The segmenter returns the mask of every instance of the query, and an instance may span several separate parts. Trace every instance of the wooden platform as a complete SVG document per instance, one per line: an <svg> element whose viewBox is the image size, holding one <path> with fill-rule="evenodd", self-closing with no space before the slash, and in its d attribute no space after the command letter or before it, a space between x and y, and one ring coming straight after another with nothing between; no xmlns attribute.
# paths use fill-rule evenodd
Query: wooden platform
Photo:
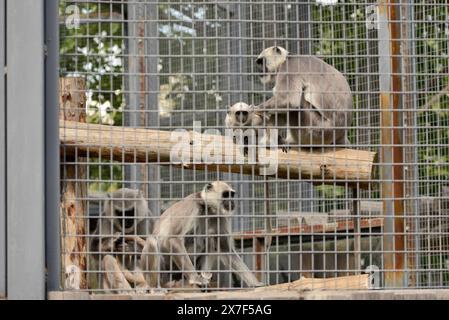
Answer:
<svg viewBox="0 0 449 320"><path fill-rule="evenodd" d="M318 235L327 233L350 232L354 230L354 220L348 220L346 221L339 221L334 223L330 223L323 225L317 225L311 226L307 225L277 228L273 228L273 235L277 236L298 235ZM246 232L238 233L233 237L237 240L241 240L257 238L264 238L266 235L264 229L259 229L252 232L250 231ZM365 229L383 227L383 218L375 218L373 219L360 219L360 227L362 230Z"/></svg>
<svg viewBox="0 0 449 320"><path fill-rule="evenodd" d="M77 293L69 292L53 292L49 293L49 300L149 300L163 300L167 299L174 300L196 300L200 299L207 300L229 300L233 299L248 300L327 300L445 300L449 300L449 289L403 289L401 290L323 290L301 291L286 291L274 290L271 292L264 292L257 295L247 293L231 292L220 295L208 294L210 295L180 293L167 297L163 295L102 295L104 294L91 295L86 292Z"/></svg>
<svg viewBox="0 0 449 320"><path fill-rule="evenodd" d="M117 300L139 299L140 300L152 300L156 299L165 300L193 299L214 300L239 299L273 299L299 298L300 294L304 292L316 290L324 291L325 290L369 290L369 274L363 274L351 276L323 279L318 279L304 278L288 283L274 285L252 289L239 289L227 291L217 291L205 293L190 290L185 292L171 292L165 293L163 292L147 294L135 294L131 292L128 294L90 294L87 292L53 292L49 294L49 299L60 300L70 299Z"/></svg>

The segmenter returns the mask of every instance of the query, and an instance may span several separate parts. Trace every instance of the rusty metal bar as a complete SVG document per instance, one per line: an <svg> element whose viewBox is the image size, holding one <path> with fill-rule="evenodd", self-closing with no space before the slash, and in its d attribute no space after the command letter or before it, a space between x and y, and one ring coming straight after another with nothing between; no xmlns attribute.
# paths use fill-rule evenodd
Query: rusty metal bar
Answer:
<svg viewBox="0 0 449 320"><path fill-rule="evenodd" d="M403 199L404 195L403 168L402 125L401 102L401 69L400 56L401 52L400 33L400 9L397 1L390 0L386 1L379 1L379 55L381 122L381 164L382 196L384 213L383 262L385 287L394 288L406 286L406 280L404 276L404 210Z"/></svg>
<svg viewBox="0 0 449 320"><path fill-rule="evenodd" d="M353 228L354 238L354 262L355 273L358 274L361 272L361 230L360 221L361 217L360 212L360 198L359 200L360 195L359 188L355 187L353 191L353 222L354 230Z"/></svg>
<svg viewBox="0 0 449 320"><path fill-rule="evenodd" d="M416 61L413 37L414 32L413 19L413 6L407 5L408 1L401 0L401 30L402 62L404 73L403 80L404 102L404 139L406 147L404 149L404 158L406 163L418 163L418 157L415 146L418 144L417 138L416 121L417 121L415 113L416 107L416 79L414 66ZM406 218L406 224L405 228L406 232L405 246L406 262L407 264L405 269L410 271L407 277L410 286L416 287L417 281L417 275L415 271L419 265L419 247L416 234L417 228L416 218L419 214L417 205L418 187L415 182L419 179L418 168L414 166L407 165L404 169L405 184L404 189L405 196L404 205L404 211Z"/></svg>

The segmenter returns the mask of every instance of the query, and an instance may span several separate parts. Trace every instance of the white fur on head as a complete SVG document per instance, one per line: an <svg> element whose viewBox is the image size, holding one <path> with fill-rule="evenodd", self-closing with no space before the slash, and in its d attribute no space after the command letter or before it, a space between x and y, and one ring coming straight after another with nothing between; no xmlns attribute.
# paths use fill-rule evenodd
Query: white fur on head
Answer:
<svg viewBox="0 0 449 320"><path fill-rule="evenodd" d="M227 127L241 126L246 126L251 125L254 111L254 106L246 104L247 103L242 102L238 102L231 106L228 111L225 121L225 123ZM236 112L238 112L239 111L247 111L249 115L245 123L240 123L240 122L236 117Z"/></svg>
<svg viewBox="0 0 449 320"><path fill-rule="evenodd" d="M286 60L288 55L288 51L284 48L279 46L273 46L263 50L258 57L258 59L263 58L265 62L265 68L267 73L260 77L261 83L268 83L274 81L274 75L278 72L279 68Z"/></svg>
<svg viewBox="0 0 449 320"><path fill-rule="evenodd" d="M125 233L128 234L132 232L137 224L141 222L146 216L150 215L148 204L140 190L126 188L122 188L108 194L108 198L105 202L104 207L104 215L112 218L114 223L118 230L122 230L121 216L118 220L115 216L115 211L126 211L130 210L134 208L135 225L124 229Z"/></svg>
<svg viewBox="0 0 449 320"><path fill-rule="evenodd" d="M235 192L235 191L231 186L224 182L219 181L215 181L206 185L201 192L201 197L207 206L207 207L217 211L220 210L225 210L222 206L223 200L222 195L224 191Z"/></svg>

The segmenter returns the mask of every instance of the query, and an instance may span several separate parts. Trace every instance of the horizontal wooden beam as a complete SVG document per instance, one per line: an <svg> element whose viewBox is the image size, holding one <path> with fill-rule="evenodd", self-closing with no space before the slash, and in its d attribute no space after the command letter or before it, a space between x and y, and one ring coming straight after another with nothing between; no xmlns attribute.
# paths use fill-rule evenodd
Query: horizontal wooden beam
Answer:
<svg viewBox="0 0 449 320"><path fill-rule="evenodd" d="M232 142L230 137L185 131L174 136L172 131L164 131L136 128L118 127L75 122L60 120L60 131L61 155L70 156L86 156L131 163L156 163L162 165L174 165L188 169L211 170L218 170L225 172L262 175L268 160L277 167L274 176L278 178L299 179L307 179L312 182L319 183L340 183L358 184L361 188L371 181L375 153L368 151L329 147L311 151L307 150L290 150L287 154L279 150L272 152L269 160L263 158L260 151L258 157L265 160L248 164L248 158L243 155L240 148ZM188 150L183 163L174 163L171 159L171 154L179 145L180 139L184 142L183 146ZM213 161L206 163L201 158L201 154L209 154Z"/></svg>
<svg viewBox="0 0 449 320"><path fill-rule="evenodd" d="M273 228L273 235L278 237L287 236L328 235L333 235L345 232L354 232L354 224L352 220L344 220L332 223L328 223L325 225L319 225L311 226L307 225ZM265 230L261 229L255 229L257 230L238 233L234 235L234 240L244 240L257 238L262 239L266 236ZM383 218L372 218L370 219L360 219L360 229L369 229L383 227Z"/></svg>

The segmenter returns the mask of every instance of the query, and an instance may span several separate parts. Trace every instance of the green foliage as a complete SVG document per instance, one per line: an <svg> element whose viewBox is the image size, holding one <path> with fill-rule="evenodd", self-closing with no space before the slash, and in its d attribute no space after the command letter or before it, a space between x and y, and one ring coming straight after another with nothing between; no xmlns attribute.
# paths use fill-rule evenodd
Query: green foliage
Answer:
<svg viewBox="0 0 449 320"><path fill-rule="evenodd" d="M89 180L94 180L96 181L89 184L89 191L94 192L100 191L103 192L110 192L122 187L122 181L124 180L122 166L117 164L105 162L104 160L100 161L103 163L96 165L95 163L101 162L97 159L89 158L90 163L89 166Z"/></svg>
<svg viewBox="0 0 449 320"><path fill-rule="evenodd" d="M447 55L448 49L449 25L445 6L416 6L414 20L421 22L415 24L416 52L416 61L415 61L418 104L419 111L417 120L418 128L418 149L419 175L422 182L420 189L424 194L431 195L438 194L440 182L449 180L449 94L440 94L448 89L449 81L448 75L449 63ZM432 180L436 182L431 184Z"/></svg>
<svg viewBox="0 0 449 320"><path fill-rule="evenodd" d="M123 35L123 24L119 22L115 23L105 20L104 22L86 23L81 23L78 28L67 28L65 24L60 24L60 75L65 77L72 76L82 77L86 78L87 103L86 107L87 119L88 123L99 123L111 125L121 125L124 105L125 105L123 82L124 61L122 52L124 48ZM90 158L88 180L97 182L89 183L89 189L93 191L109 191L121 187L121 167L117 165L94 165L97 160ZM103 14L109 14L113 5L108 3L80 3L76 3L80 10L81 18L88 18L93 19ZM61 0L59 4L60 17L65 18L66 9L73 2Z"/></svg>
<svg viewBox="0 0 449 320"><path fill-rule="evenodd" d="M86 78L86 87L88 98L86 109L89 122L113 125L122 125L122 110L124 106L123 83L123 55L124 43L122 38L123 24L119 22L115 23L106 21L98 23L81 23L78 28L66 28L65 24L61 24L61 39L60 43L61 69L62 76L80 76ZM77 3L82 18L95 18L104 13L109 13L109 4ZM68 3L60 0L60 13L63 14Z"/></svg>

